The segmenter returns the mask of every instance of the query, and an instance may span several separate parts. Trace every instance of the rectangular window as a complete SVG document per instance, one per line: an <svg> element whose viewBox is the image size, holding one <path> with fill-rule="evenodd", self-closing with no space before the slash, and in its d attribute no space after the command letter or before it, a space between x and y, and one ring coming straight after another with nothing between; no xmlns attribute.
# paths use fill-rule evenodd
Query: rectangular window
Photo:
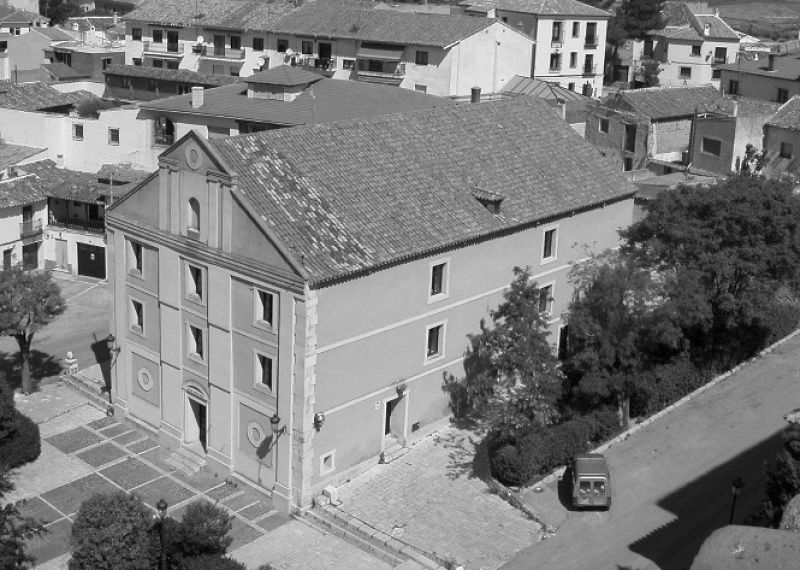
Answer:
<svg viewBox="0 0 800 570"><path fill-rule="evenodd" d="M714 59L713 63L718 64L727 64L727 47L716 47L714 53Z"/></svg>
<svg viewBox="0 0 800 570"><path fill-rule="evenodd" d="M703 153L710 154L719 157L721 153L721 141L716 139L711 138L703 137L701 143L701 149Z"/></svg>
<svg viewBox="0 0 800 570"><path fill-rule="evenodd" d="M304 55L309 55L313 54L313 41L302 41L301 44L301 53Z"/></svg>
<svg viewBox="0 0 800 570"><path fill-rule="evenodd" d="M133 65L136 66L142 66L142 58L133 58Z"/></svg>
<svg viewBox="0 0 800 570"><path fill-rule="evenodd" d="M163 68L164 64L164 61L159 59L156 59L152 60L152 67L157 68Z"/></svg>
<svg viewBox="0 0 800 570"><path fill-rule="evenodd" d="M163 43L163 34L164 34L163 30L153 30L152 33L152 38L153 43Z"/></svg>
<svg viewBox="0 0 800 570"><path fill-rule="evenodd" d="M264 38L258 37L254 37L252 41L252 47L253 51L263 51L264 49Z"/></svg>
<svg viewBox="0 0 800 570"><path fill-rule="evenodd" d="M170 60L166 61L166 68L172 70L177 70L179 66L179 62L176 60Z"/></svg>
<svg viewBox="0 0 800 570"><path fill-rule="evenodd" d="M574 92L575 90L575 83L573 82L571 82L568 84L568 88L569 90Z"/></svg>
<svg viewBox="0 0 800 570"><path fill-rule="evenodd" d="M427 86L422 84L415 84L415 91L423 93L426 93L427 91Z"/></svg>
<svg viewBox="0 0 800 570"><path fill-rule="evenodd" d="M627 172L633 170L633 159L630 157L625 157L623 160L623 171Z"/></svg>
<svg viewBox="0 0 800 570"><path fill-rule="evenodd" d="M596 34L597 24L595 23L587 23L586 30L585 48L592 48L597 46L597 32Z"/></svg>
<svg viewBox="0 0 800 570"><path fill-rule="evenodd" d="M132 40L137 41L141 41L142 39L142 29L137 27L135 27L131 29L132 35Z"/></svg>
<svg viewBox="0 0 800 570"><path fill-rule="evenodd" d="M281 53L285 53L287 51L288 47L288 39L278 39L277 42L277 52Z"/></svg>
<svg viewBox="0 0 800 570"><path fill-rule="evenodd" d="M697 44L699 45L692 45L691 48L691 56L696 57L700 57L701 55L701 45Z"/></svg>
<svg viewBox="0 0 800 570"><path fill-rule="evenodd" d="M570 68L575 68L577 65L578 53L576 52L571 52L570 55L570 60L569 64Z"/></svg>
<svg viewBox="0 0 800 570"><path fill-rule="evenodd" d="M430 297L443 296L447 296L448 282L448 262L442 262L431 265L430 276L430 286L429 295Z"/></svg>
<svg viewBox="0 0 800 570"><path fill-rule="evenodd" d="M428 65L428 51L422 51L416 50L415 61L416 65Z"/></svg>
<svg viewBox="0 0 800 570"><path fill-rule="evenodd" d="M344 71L345 70L354 70L355 68L356 61L352 59L343 59L342 62Z"/></svg>
<svg viewBox="0 0 800 570"><path fill-rule="evenodd" d="M115 146L119 145L120 141L120 130L117 128L108 128L108 144Z"/></svg>
<svg viewBox="0 0 800 570"><path fill-rule="evenodd" d="M542 260L545 261L555 259L557 254L557 228L550 228L552 229L545 230L543 234L543 239Z"/></svg>
<svg viewBox="0 0 800 570"><path fill-rule="evenodd" d="M737 80L729 80L729 86L728 93L731 95L738 95L739 93L739 81Z"/></svg>
<svg viewBox="0 0 800 570"><path fill-rule="evenodd" d="M271 328L274 326L274 313L275 295L264 290L256 289L255 310L255 322L263 326L265 325Z"/></svg>
<svg viewBox="0 0 800 570"><path fill-rule="evenodd" d="M690 67L680 67L679 70L679 77L682 79L690 79L692 75L692 68Z"/></svg>
<svg viewBox="0 0 800 570"><path fill-rule="evenodd" d="M652 40L645 40L643 46L643 55L647 57L652 57L653 55L653 51L654 45Z"/></svg>
<svg viewBox="0 0 800 570"><path fill-rule="evenodd" d="M721 70L719 69L712 69L712 79L720 79L721 77Z"/></svg>
<svg viewBox="0 0 800 570"><path fill-rule="evenodd" d="M257 377L256 379L259 384L266 387L270 390L273 390L273 359L262 354L257 354L257 368L256 373Z"/></svg>
<svg viewBox="0 0 800 570"><path fill-rule="evenodd" d="M141 276L143 269L143 248L141 244L133 241L129 241L129 270L137 273Z"/></svg>
<svg viewBox="0 0 800 570"><path fill-rule="evenodd" d="M108 66L112 64L112 58L102 58L101 61L101 65L103 70L106 70Z"/></svg>
<svg viewBox="0 0 800 570"><path fill-rule="evenodd" d="M559 71L561 67L561 54L557 53L552 53L550 56L550 71Z"/></svg>
<svg viewBox="0 0 800 570"><path fill-rule="evenodd" d="M782 142L780 146L780 158L791 159L793 155L793 145L790 143Z"/></svg>
<svg viewBox="0 0 800 570"><path fill-rule="evenodd" d="M233 50L237 50L241 49L241 36L235 35L231 35L230 38L230 48Z"/></svg>
<svg viewBox="0 0 800 570"><path fill-rule="evenodd" d="M580 23L578 22L573 22L572 27L572 37L574 38L579 37L580 33Z"/></svg>
<svg viewBox="0 0 800 570"><path fill-rule="evenodd" d="M203 270L199 267L187 264L187 293L190 297L194 296L201 302L203 298Z"/></svg>
<svg viewBox="0 0 800 570"><path fill-rule="evenodd" d="M144 311L143 304L140 302L135 300L131 300L131 328L135 331L141 333L144 331Z"/></svg>
<svg viewBox="0 0 800 570"><path fill-rule="evenodd" d="M230 69L230 76L237 77L239 77L240 73L240 71L238 68L232 67Z"/></svg>
<svg viewBox="0 0 800 570"><path fill-rule="evenodd" d="M782 104L787 102L789 97L788 96L788 90L784 88L777 88L776 97L776 102Z"/></svg>
<svg viewBox="0 0 800 570"><path fill-rule="evenodd" d="M553 285L547 285L539 288L539 292L538 309L540 313L544 313L550 315L552 309L553 293Z"/></svg>
<svg viewBox="0 0 800 570"><path fill-rule="evenodd" d="M606 118L600 118L599 121L598 128L600 132L608 134L609 130L609 120Z"/></svg>
<svg viewBox="0 0 800 570"><path fill-rule="evenodd" d="M73 132L72 134L73 140L80 141L84 141L84 128L83 124L73 124Z"/></svg>
<svg viewBox="0 0 800 570"><path fill-rule="evenodd" d="M427 330L426 359L434 359L443 356L443 343L444 323L430 326Z"/></svg>
<svg viewBox="0 0 800 570"><path fill-rule="evenodd" d="M552 42L558 43L563 41L563 22L558 21L553 23L552 34Z"/></svg>
<svg viewBox="0 0 800 570"><path fill-rule="evenodd" d="M190 354L204 360L203 332L200 328L190 325L189 325L189 350Z"/></svg>
<svg viewBox="0 0 800 570"><path fill-rule="evenodd" d="M625 124L625 131L624 150L630 152L635 152L636 144L636 124Z"/></svg>

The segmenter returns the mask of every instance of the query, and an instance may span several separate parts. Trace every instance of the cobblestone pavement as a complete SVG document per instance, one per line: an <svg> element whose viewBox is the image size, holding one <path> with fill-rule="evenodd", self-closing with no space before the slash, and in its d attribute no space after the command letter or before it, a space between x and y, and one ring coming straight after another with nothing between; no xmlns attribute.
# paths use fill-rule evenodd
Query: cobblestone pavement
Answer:
<svg viewBox="0 0 800 570"><path fill-rule="evenodd" d="M417 443L409 452L386 465L378 465L339 488L340 508L385 533L444 557L452 557L469 568L491 570L499 567L519 551L535 542L540 526L487 490L487 486L474 472L482 472L481 466L474 467L475 450L481 438L468 431L447 427Z"/></svg>

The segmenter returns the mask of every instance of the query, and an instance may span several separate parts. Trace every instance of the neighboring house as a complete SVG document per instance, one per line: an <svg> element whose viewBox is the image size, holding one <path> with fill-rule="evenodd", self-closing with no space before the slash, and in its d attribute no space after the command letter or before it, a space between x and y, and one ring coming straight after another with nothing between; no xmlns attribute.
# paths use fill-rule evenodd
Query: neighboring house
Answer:
<svg viewBox="0 0 800 570"><path fill-rule="evenodd" d="M199 73L194 71L127 65L110 65L104 71L106 88L105 95L110 98L135 101L148 101L181 94L189 93L193 87L213 88L242 81L237 77Z"/></svg>
<svg viewBox="0 0 800 570"><path fill-rule="evenodd" d="M469 14L497 18L537 40L532 77L550 82L554 82L565 88L579 92L586 96L598 98L602 96L607 28L611 13L575 0L467 0L459 4Z"/></svg>
<svg viewBox="0 0 800 570"><path fill-rule="evenodd" d="M111 45L99 45L87 44L80 41L67 41L54 44L44 50L46 59L53 63L62 63L74 69L76 73L93 81L103 82L105 69L112 65L123 65L125 60L125 52L123 47L111 47Z"/></svg>
<svg viewBox="0 0 800 570"><path fill-rule="evenodd" d="M368 4L310 2L297 6L291 2L245 2L226 0L212 6L198 8L194 0L148 1L125 17L130 34L126 37L127 63L247 77L257 71L291 63L316 68L337 78L389 84L442 96L468 96L472 87L479 87L485 93L496 93L513 75L530 75L532 66L533 39L497 20L480 20L460 15L422 14L374 9ZM198 9L202 16L195 18Z"/></svg>
<svg viewBox="0 0 800 570"><path fill-rule="evenodd" d="M624 90L598 101L590 101L587 107L586 138L605 153L613 157L625 171L642 170L654 163L687 163L693 119L696 115L713 113L728 114L733 103L724 100L722 94L709 84L703 87L660 87L632 90Z"/></svg>
<svg viewBox="0 0 800 570"><path fill-rule="evenodd" d="M700 2L700 12L693 13L688 5L678 2L665 2L662 14L664 27L650 32L647 39L628 42L624 64L616 69L617 79L632 83L645 81L641 71L642 62L649 60L659 63L658 81L660 86L693 86L709 84L720 87L721 67L736 61L740 42L739 35L719 16L718 11L713 12Z"/></svg>
<svg viewBox="0 0 800 570"><path fill-rule="evenodd" d="M194 88L192 94L163 99L141 104L140 119L152 121L155 145L168 146L192 129L207 138L224 137L298 125L333 122L357 118L365 118L403 112L428 109L455 104L451 100L387 86L331 79L298 67L283 66L249 76L240 83L212 89Z"/></svg>
<svg viewBox="0 0 800 570"><path fill-rule="evenodd" d="M766 175L773 178L787 178L791 180L800 180L800 96L795 95L791 99L781 106L777 113L765 124L763 148L767 162L765 170Z"/></svg>
<svg viewBox="0 0 800 570"><path fill-rule="evenodd" d="M40 66L48 62L43 52L56 42L71 40L74 39L63 31L56 28L35 28L28 33L17 35L5 33L0 33L0 80L17 82L38 81L45 77Z"/></svg>
<svg viewBox="0 0 800 570"><path fill-rule="evenodd" d="M49 19L41 15L37 12L14 8L15 7L0 6L0 34L8 34L17 36L25 34L32 30L48 26Z"/></svg>
<svg viewBox="0 0 800 570"><path fill-rule="evenodd" d="M111 44L121 45L119 40L124 40L124 32L120 35L118 31L120 23L118 17L115 13L113 16L88 16L69 18L64 25L74 34L75 38L85 44L107 46Z"/></svg>
<svg viewBox="0 0 800 570"><path fill-rule="evenodd" d="M534 97L545 101L554 108L571 127L583 136L585 131L587 107L589 98L554 83L526 77L516 76L504 86L500 93L504 98L523 96Z"/></svg>
<svg viewBox="0 0 800 570"><path fill-rule="evenodd" d="M618 230L631 223L634 188L542 101L521 97L511 100L449 106L403 114L268 131L244 136L207 140L191 131L160 156L160 169L106 212L114 333L119 351L112 370L112 396L118 417L125 417L158 435L161 443L222 476L232 475L271 493L275 506L284 513L307 507L324 486L341 482L442 425L450 413L442 379L445 374L463 375L468 338L501 300L515 266L528 267L546 295L540 305L549 315L555 345L564 334L561 317L571 296L567 274L589 243L598 251L619 244Z"/></svg>
<svg viewBox="0 0 800 570"><path fill-rule="evenodd" d="M800 93L800 50L783 53L771 53L759 56L755 59L743 59L735 64L721 67L721 88L725 93L775 102L782 104L788 101L792 97Z"/></svg>
<svg viewBox="0 0 800 570"><path fill-rule="evenodd" d="M86 172L95 172L104 164L128 164L135 168L150 171L156 168L156 151L147 144L152 137L148 123L137 120L138 108L134 106L111 106L90 93L82 91L62 93L43 83L16 84L1 82L0 87L0 135L6 142L33 147L46 148L46 156L61 167Z"/></svg>
<svg viewBox="0 0 800 570"><path fill-rule="evenodd" d="M729 115L720 115L716 113L698 116L695 120L690 155L690 163L696 168L722 175L728 175L739 171L745 156L746 146L751 145L756 150L761 150L763 142L765 124L778 112L780 105L760 100L741 97L730 102L731 108Z"/></svg>

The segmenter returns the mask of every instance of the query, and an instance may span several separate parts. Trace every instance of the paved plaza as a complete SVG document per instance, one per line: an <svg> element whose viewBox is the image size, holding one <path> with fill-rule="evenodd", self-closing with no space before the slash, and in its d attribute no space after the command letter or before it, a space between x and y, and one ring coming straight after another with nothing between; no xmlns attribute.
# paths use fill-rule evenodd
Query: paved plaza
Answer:
<svg viewBox="0 0 800 570"><path fill-rule="evenodd" d="M476 474L487 468L475 464L475 450L480 438L472 432L451 427L447 427L415 444L409 452L386 465L378 465L339 488L340 509L386 534L443 557L455 559L470 569L494 570L511 558L519 551L537 541L540 526L488 490L487 486Z"/></svg>

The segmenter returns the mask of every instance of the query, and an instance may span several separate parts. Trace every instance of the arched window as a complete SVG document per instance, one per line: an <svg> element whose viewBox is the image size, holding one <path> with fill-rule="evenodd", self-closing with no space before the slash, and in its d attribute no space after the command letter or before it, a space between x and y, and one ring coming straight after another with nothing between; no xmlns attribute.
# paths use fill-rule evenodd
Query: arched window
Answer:
<svg viewBox="0 0 800 570"><path fill-rule="evenodd" d="M194 198L190 198L188 202L188 211L187 228L190 234L198 234L194 237L199 237L200 227L200 206L198 201Z"/></svg>

